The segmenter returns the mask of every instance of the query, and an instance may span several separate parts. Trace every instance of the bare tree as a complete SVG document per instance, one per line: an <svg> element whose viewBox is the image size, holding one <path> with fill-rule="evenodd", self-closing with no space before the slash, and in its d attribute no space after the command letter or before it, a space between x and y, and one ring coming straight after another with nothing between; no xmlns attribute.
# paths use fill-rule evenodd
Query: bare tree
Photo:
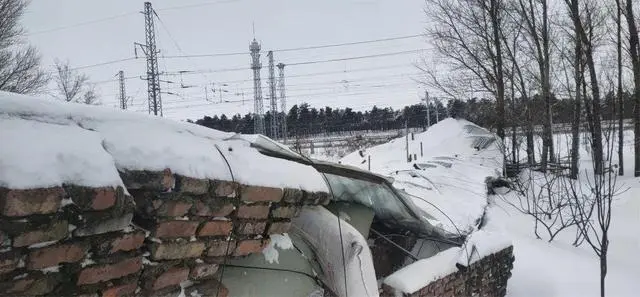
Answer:
<svg viewBox="0 0 640 297"><path fill-rule="evenodd" d="M599 259L600 265L600 292L602 297L605 297L605 281L608 269L608 264L607 259L609 248L609 235L608 233L612 218L612 205L614 198L624 192L622 188L617 182L617 178L618 174L612 163L614 151L613 140L606 145L607 153L607 163L601 173L596 173L595 168L597 164L593 163L592 171L585 170L580 179L576 180L565 180L565 191L572 201L570 205L580 236L587 242ZM612 134L614 129L615 124L611 123L604 131L605 134ZM592 157L593 155L596 152L591 151Z"/></svg>
<svg viewBox="0 0 640 297"><path fill-rule="evenodd" d="M596 65L594 58L596 45L596 41L598 34L597 30L601 27L603 21L599 12L600 10L595 1L585 0L584 3L579 0L564 0L569 10L569 16L572 21L576 38L582 43L582 50L589 75L589 82L591 98L584 98L588 122L593 140L591 144L593 152L595 170L598 174L602 173L604 160L604 155L602 141L601 112L600 89L597 72Z"/></svg>
<svg viewBox="0 0 640 297"><path fill-rule="evenodd" d="M623 125L624 113L623 88L622 79L622 14L621 0L616 0L616 38L617 60L617 90L618 112L618 158L619 174L624 176L624 129Z"/></svg>
<svg viewBox="0 0 640 297"><path fill-rule="evenodd" d="M37 50L33 47L26 45L23 39L24 31L18 23L27 6L27 2L23 0L0 0L0 90L18 93L30 94L43 92L49 80L47 73L40 68L41 59Z"/></svg>
<svg viewBox="0 0 640 297"><path fill-rule="evenodd" d="M534 219L534 233L538 239L542 239L546 235L546 240L549 242L553 241L557 235L571 227L576 225L576 217L572 215L570 203L572 204L571 197L564 192L563 186L565 177L557 172L546 171L542 172L538 172L528 169L520 174L514 183L515 189L519 195L516 195L516 199L504 199L504 201L512 206L522 213ZM541 235L539 231L541 228L546 231L545 235Z"/></svg>
<svg viewBox="0 0 640 297"><path fill-rule="evenodd" d="M633 4L635 0L626 0L625 17L627 21L629 36L629 49L632 65L634 85L634 96L635 100L634 111L634 149L635 157L634 176L639 178L640 174L640 43L638 35L638 28L635 22L634 9Z"/></svg>
<svg viewBox="0 0 640 297"><path fill-rule="evenodd" d="M502 0L426 0L427 7L424 12L435 22L434 26L427 28L428 34L440 54L449 62L449 66L461 76L471 79L477 88L471 88L471 91L483 90L490 93L496 98L497 126L497 135L504 140L505 134L505 89L501 30L502 18ZM436 86L445 87L451 85L436 81ZM444 93L451 94L456 92L444 89Z"/></svg>
<svg viewBox="0 0 640 297"><path fill-rule="evenodd" d="M551 40L548 0L517 0L517 4L514 5L514 10L518 16L515 19L517 23L521 24L524 30L522 46L526 49L528 54L533 57L537 68L534 77L537 83L541 95L544 101L544 109L543 132L542 136L543 148L541 158L541 166L543 170L546 170L547 161L555 162L555 154L552 134L551 89L551 47L550 38Z"/></svg>
<svg viewBox="0 0 640 297"><path fill-rule="evenodd" d="M72 102L88 104L90 105L99 104L97 94L93 85L89 84L87 75L78 73L75 70L71 69L68 62L63 62L56 60L55 65L56 71L54 79L56 83L59 98L67 102Z"/></svg>

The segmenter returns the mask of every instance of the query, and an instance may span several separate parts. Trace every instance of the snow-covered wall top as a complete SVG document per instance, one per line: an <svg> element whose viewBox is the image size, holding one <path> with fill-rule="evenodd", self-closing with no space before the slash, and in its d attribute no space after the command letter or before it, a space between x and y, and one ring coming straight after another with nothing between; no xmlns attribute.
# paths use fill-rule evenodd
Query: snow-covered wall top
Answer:
<svg viewBox="0 0 640 297"><path fill-rule="evenodd" d="M487 204L485 177L500 175L503 159L500 140L487 130L468 121L460 119L447 118L430 127L426 132L409 136L407 140L404 136L387 143L345 156L340 162L367 170L370 165L371 171L395 178L394 186L405 191L412 196L414 203L438 221L429 220L434 226L438 226L447 233L455 235L466 235L473 231Z"/></svg>
<svg viewBox="0 0 640 297"><path fill-rule="evenodd" d="M40 99L11 93L0 92L0 182L0 187L23 189L55 186L63 183L94 187L123 185L117 170L137 170L160 171L168 167L173 173L189 177L231 181L249 185L300 189L315 192L328 192L326 184L321 174L311 167L291 161L265 156L251 146L250 138L231 138L232 134L206 128L197 125L107 108Z"/></svg>

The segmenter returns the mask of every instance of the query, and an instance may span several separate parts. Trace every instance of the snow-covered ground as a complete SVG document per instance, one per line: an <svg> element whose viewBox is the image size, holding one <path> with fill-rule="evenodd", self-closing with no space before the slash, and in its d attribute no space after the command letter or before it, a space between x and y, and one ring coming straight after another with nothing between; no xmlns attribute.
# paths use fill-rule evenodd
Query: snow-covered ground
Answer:
<svg viewBox="0 0 640 297"><path fill-rule="evenodd" d="M515 193L511 192L505 195L494 196L487 215L488 219L486 229L507 234L512 239L516 259L512 277L509 281L507 296L514 297L556 296L599 296L599 261L587 243L579 247L572 246L575 236L575 229L571 228L562 232L550 244L545 240L536 239L533 230L534 223L533 219L520 213L512 206L505 202L513 202ZM606 284L607 296L622 297L640 296L640 259L637 254L640 250L640 186L640 178L632 177L633 163L633 131L625 131L624 153L625 175L618 178L617 185L626 191L616 197L612 209L612 218L609 234L610 246ZM580 141L580 165L583 170L591 171L592 162L587 142ZM558 134L554 137L561 156L566 156L571 144L567 134ZM612 163L617 165L617 141L614 141Z"/></svg>

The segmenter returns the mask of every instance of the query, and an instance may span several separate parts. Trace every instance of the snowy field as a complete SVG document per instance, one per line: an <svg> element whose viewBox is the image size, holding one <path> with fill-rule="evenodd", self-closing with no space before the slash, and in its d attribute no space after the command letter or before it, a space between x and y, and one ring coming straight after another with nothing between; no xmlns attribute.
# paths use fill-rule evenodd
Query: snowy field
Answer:
<svg viewBox="0 0 640 297"><path fill-rule="evenodd" d="M409 140L409 150L411 154L417 153L418 159L412 162L406 160L406 138L399 138L389 143L346 155L341 162L368 169L368 157L371 156L371 171L391 176L396 179L395 185L410 192L415 180L419 181L415 194L438 206L451 220L439 215L437 211L425 204L418 204L439 220L442 227L450 231L452 227L473 229L475 219L485 207L487 212L485 231L503 235L513 241L515 258L513 277L509 280L507 297L536 297L540 296L561 297L600 296L599 260L586 243L577 248L572 245L575 238L575 229L566 229L550 243L543 239L537 239L533 232L534 220L508 203L517 199L515 192L487 197L484 193L483 177L491 175L501 166L490 147L480 152L470 149L471 137L483 133L479 130L462 130L460 124L448 119L430 128L427 132L415 135L415 141ZM640 296L640 230L640 179L632 177L633 163L633 131L625 131L625 176L618 178L618 185L629 190L616 197L613 207L610 235L609 268L606 280L607 296L617 297ZM567 134L559 134L554 136L560 157L567 156L571 143ZM588 142L580 141L580 164L582 169L591 169ZM427 167L422 176L406 178L395 173L397 169L415 173L414 163ZM419 145L419 141L423 143L424 156L420 157ZM614 149L612 162L617 165L617 155ZM523 146L520 151L521 158L526 158ZM433 182L431 188L425 184L425 180ZM433 161L445 161L440 164ZM446 165L434 167L430 165Z"/></svg>
<svg viewBox="0 0 640 297"><path fill-rule="evenodd" d="M516 258L512 277L509 281L507 297L564 296L599 296L599 261L587 243L577 247L572 246L575 236L575 229L569 229L562 232L553 242L549 243L545 240L538 240L533 233L533 219L520 213L512 206L504 201L514 201L514 192L503 195L494 196L488 211L487 229L508 234L514 243L514 253ZM640 178L633 178L633 131L625 131L624 152L625 176L618 178L616 184L627 191L616 197L612 209L612 219L609 234L610 238L609 265L606 281L606 294L613 297L640 296L640 240ZM590 156L588 144L581 139L580 146L580 167L590 171L592 161ZM561 157L567 156L571 143L567 134L558 134L554 136ZM614 142L613 164L617 164L617 141ZM520 156L525 156L523 150Z"/></svg>

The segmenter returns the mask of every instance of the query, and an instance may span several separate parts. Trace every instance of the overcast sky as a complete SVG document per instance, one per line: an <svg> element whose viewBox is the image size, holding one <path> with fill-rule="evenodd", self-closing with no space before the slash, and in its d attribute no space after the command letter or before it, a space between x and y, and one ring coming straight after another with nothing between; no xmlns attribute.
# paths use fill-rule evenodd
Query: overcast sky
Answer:
<svg viewBox="0 0 640 297"><path fill-rule="evenodd" d="M253 91L248 48L253 36L252 24L255 24L255 37L262 45L262 76L263 97L268 97L267 50L275 50L275 61L290 64L384 54L380 57L301 65L290 65L285 68L288 107L305 102L313 106L350 107L358 110L369 109L372 105L398 107L418 103L425 90L413 80L419 77L415 64L423 56L429 56L430 45L421 37L400 39L391 41L317 49L277 52L283 49L364 41L422 34L427 21L423 12L424 0L183 0L158 0L151 2L161 21L156 20L157 41L160 51L160 70L169 74L181 71L197 71L182 75L166 75L161 78L174 83L161 83L165 117L181 120L199 118L204 115L245 113L253 111ZM144 43L143 1L125 0L32 0L22 22L29 33L27 39L41 51L46 66L52 68L54 59L70 60L72 68L134 57L134 42ZM137 78L145 73L145 59L140 59L82 69L96 83L104 105L117 106L117 84L115 76L120 69L125 71L127 92L133 101L132 110L146 113L146 82ZM163 58L163 56L232 53L246 53L245 55L199 58ZM212 93L211 86L218 87L225 83L222 102L246 99L246 102L220 103L219 91ZM413 50L425 50L418 53L406 53ZM233 71L227 69L247 68Z"/></svg>

